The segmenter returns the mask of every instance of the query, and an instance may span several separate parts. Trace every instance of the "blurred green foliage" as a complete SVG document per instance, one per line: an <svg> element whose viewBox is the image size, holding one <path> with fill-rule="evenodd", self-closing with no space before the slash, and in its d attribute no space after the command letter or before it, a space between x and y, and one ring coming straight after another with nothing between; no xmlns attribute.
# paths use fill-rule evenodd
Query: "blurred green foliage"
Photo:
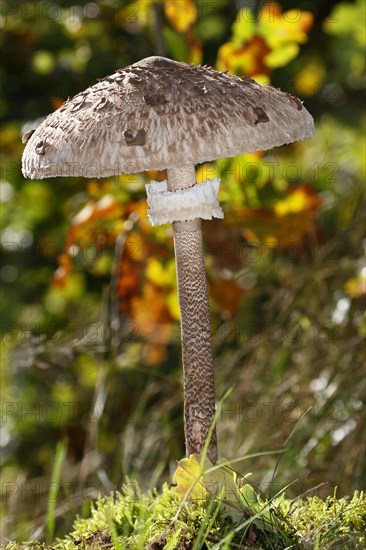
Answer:
<svg viewBox="0 0 366 550"><path fill-rule="evenodd" d="M179 330L171 233L168 227L151 228L146 218L145 183L164 174L122 176L100 181L62 178L45 181L25 181L20 172L21 135L69 97L119 68L155 53L184 61L207 64L271 83L302 98L317 122L314 139L264 153L240 156L197 167L198 180L219 175L222 179L220 197L226 220L204 223L218 396L233 386L233 392L223 406L218 425L220 454L226 458L286 448L276 469L277 454L245 462L260 489L276 491L288 483L293 496L327 481L322 491L328 495L336 484L342 496L362 487L366 474L364 455L365 338L364 191L365 164L363 95L366 81L364 59L364 2L293 2L236 4L228 0L135 1L107 0L83 2L70 1L2 2L2 66L1 191L2 453L3 534L9 538L43 536L57 441L68 441L57 494L56 531L62 534L76 510L88 512L87 499L117 488L128 473L145 486L169 480L174 461L184 455Z"/></svg>

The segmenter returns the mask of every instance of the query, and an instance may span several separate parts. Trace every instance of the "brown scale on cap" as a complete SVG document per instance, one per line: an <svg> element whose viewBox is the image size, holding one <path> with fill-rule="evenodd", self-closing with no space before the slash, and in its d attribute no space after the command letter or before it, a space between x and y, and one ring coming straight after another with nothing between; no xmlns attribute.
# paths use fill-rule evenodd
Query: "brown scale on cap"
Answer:
<svg viewBox="0 0 366 550"><path fill-rule="evenodd" d="M299 111L303 109L303 105L300 99L288 93L286 93L286 95L291 103L296 106L297 110L299 110Z"/></svg>
<svg viewBox="0 0 366 550"><path fill-rule="evenodd" d="M255 124L257 124L263 122L268 122L269 120L269 118L262 107L255 107L253 110L257 117Z"/></svg>
<svg viewBox="0 0 366 550"><path fill-rule="evenodd" d="M32 129L24 133L22 137L22 143L25 144L27 143L32 135L35 131L36 130Z"/></svg>
<svg viewBox="0 0 366 550"><path fill-rule="evenodd" d="M132 164L135 171L156 170L174 167L184 162L194 164L215 159L269 148L305 138L313 133L313 119L299 99L269 86L261 85L246 77L242 78L204 66L200 67L160 57L149 57L116 72L65 102L62 107L47 117L32 135L27 136L28 141L23 156L23 172L26 177L37 178L68 175L68 162L73 164L73 174L88 177L105 177L130 171ZM39 146L41 140L48 146Z"/></svg>
<svg viewBox="0 0 366 550"><path fill-rule="evenodd" d="M123 135L124 135L127 146L134 146L139 145L143 146L145 144L146 138L146 130L144 129L139 129L134 136L133 132L129 129L125 131Z"/></svg>
<svg viewBox="0 0 366 550"><path fill-rule="evenodd" d="M38 141L35 147L37 155L44 155L47 144L44 140L39 140L41 141Z"/></svg>

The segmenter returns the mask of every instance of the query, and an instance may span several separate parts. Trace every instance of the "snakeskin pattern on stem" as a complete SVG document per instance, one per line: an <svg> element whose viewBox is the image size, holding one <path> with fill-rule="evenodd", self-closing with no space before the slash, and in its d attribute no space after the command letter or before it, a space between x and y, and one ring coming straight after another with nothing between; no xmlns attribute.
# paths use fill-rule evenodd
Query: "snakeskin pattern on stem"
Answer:
<svg viewBox="0 0 366 550"><path fill-rule="evenodd" d="M215 413L215 393L209 305L204 260L201 226L201 220L197 219L192 221L180 221L173 224L179 303L181 318L182 352L184 376L184 420L186 447L187 456L193 453L201 453ZM195 183L195 175L194 166L186 165L181 167L168 170L169 189L173 191L178 188L187 188ZM214 430L208 449L208 457L212 463L216 463L218 454L217 447L216 430Z"/></svg>
<svg viewBox="0 0 366 550"><path fill-rule="evenodd" d="M195 231L186 231L174 232L174 240L176 260L179 300L181 317L182 351L184 375L184 400L185 434L187 455L201 452L211 424L215 411L214 370L213 366L209 306L202 245L202 234L200 229ZM208 457L212 463L216 463L217 457L216 433L214 433L208 452Z"/></svg>

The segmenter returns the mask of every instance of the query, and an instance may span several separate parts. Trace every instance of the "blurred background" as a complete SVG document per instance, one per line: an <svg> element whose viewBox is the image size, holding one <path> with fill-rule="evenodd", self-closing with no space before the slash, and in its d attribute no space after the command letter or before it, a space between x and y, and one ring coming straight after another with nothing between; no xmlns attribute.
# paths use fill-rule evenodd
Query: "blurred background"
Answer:
<svg viewBox="0 0 366 550"><path fill-rule="evenodd" d="M232 391L221 407L218 424L219 456L231 459L257 453L267 453L235 464L241 474L251 472L254 485L272 495L286 486L289 497L310 493L347 495L363 487L366 473L364 453L365 419L365 269L364 176L365 2L217 0L56 1L2 2L1 186L1 401L1 481L2 534L5 539L44 537L50 506L54 506L56 523L47 526L49 535L62 535L70 526L74 514L88 514L88 499L118 488L128 475L146 488L169 481L177 461L184 456L182 373L174 256L171 227L151 227L146 215L145 182L166 177L162 172L101 179L57 178L46 181L24 179L21 174L22 136L67 99L117 69L153 54L212 67L274 85L301 98L316 120L315 138L268 151L197 166L197 180L221 176L220 200L226 219L203 223L210 299L218 400L232 387ZM275 451L286 449L279 459Z"/></svg>

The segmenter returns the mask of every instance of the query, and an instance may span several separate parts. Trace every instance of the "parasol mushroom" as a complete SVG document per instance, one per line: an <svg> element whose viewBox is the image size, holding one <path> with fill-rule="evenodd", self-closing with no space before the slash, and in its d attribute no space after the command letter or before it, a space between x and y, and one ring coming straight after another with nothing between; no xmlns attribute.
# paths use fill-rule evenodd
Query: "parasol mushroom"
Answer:
<svg viewBox="0 0 366 550"><path fill-rule="evenodd" d="M48 116L34 132L28 132L22 163L23 176L34 178L61 176L105 177L127 173L167 169L168 181L154 182L146 186L149 206L148 214L153 224L171 222L173 227L181 323L184 378L185 437L187 455L202 452L215 412L214 378L208 297L202 245L201 219L223 218L223 214L217 200L219 179L196 184L194 164L257 150L262 150L303 139L312 134L314 129L313 119L299 99L272 87L261 85L246 77L242 78L204 66L197 66L155 56L149 57L116 72L67 101L56 111ZM217 459L216 433L214 429L208 448L208 456L213 464Z"/></svg>

